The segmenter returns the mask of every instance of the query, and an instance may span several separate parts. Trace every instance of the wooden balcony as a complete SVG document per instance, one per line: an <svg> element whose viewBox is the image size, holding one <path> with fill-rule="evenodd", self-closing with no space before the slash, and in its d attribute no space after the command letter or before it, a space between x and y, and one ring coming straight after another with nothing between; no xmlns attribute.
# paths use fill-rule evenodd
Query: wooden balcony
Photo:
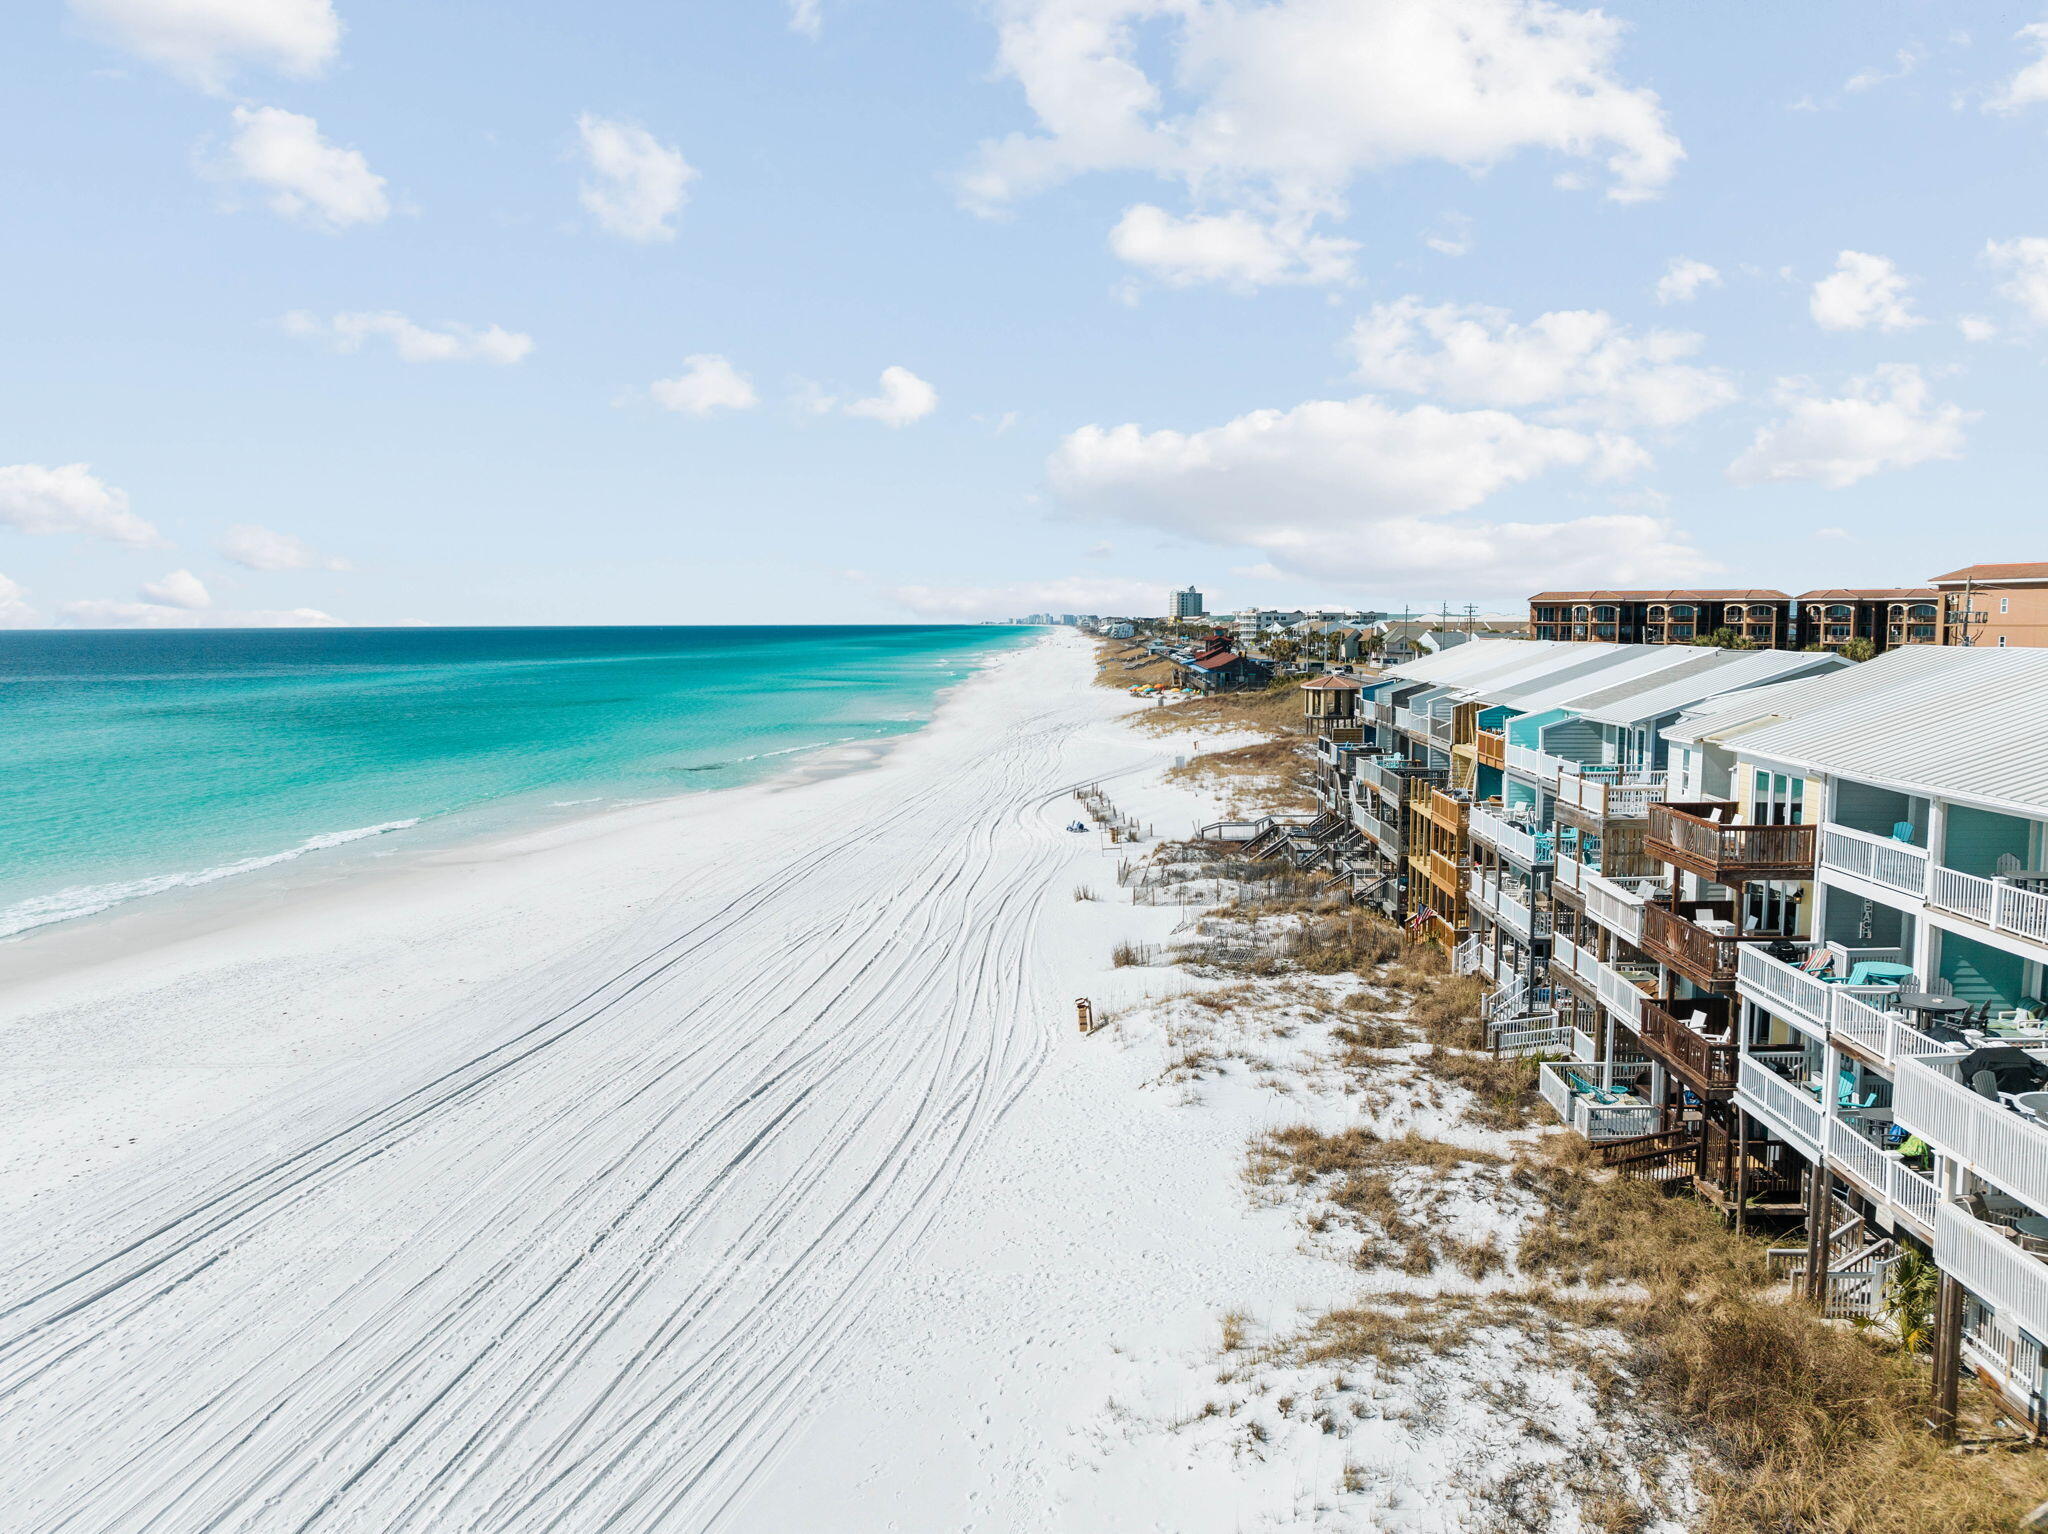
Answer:
<svg viewBox="0 0 2048 1534"><path fill-rule="evenodd" d="M1423 811L1432 822L1462 838L1466 830L1470 807L1469 801L1432 785L1422 805Z"/></svg>
<svg viewBox="0 0 2048 1534"><path fill-rule="evenodd" d="M1428 855L1425 867L1428 878L1452 899L1460 898L1464 880L1464 861L1449 856L1439 851L1432 850Z"/></svg>
<svg viewBox="0 0 2048 1534"><path fill-rule="evenodd" d="M1646 846L1650 856L1730 888L1761 879L1811 879L1815 862L1817 826L1809 825L1743 825L1731 823L1738 807L1728 801L1651 805Z"/></svg>
<svg viewBox="0 0 2048 1534"><path fill-rule="evenodd" d="M1718 990L1732 989L1736 981L1740 949L1745 941L1773 941L1771 934L1746 940L1731 928L1737 917L1733 901L1686 901L1676 910L1669 902L1650 902L1642 905L1640 947L1649 955L1678 972L1697 985ZM1697 919L1703 913L1715 920L1730 922L1731 930L1723 934L1699 925Z"/></svg>
<svg viewBox="0 0 2048 1534"><path fill-rule="evenodd" d="M1641 1004L1639 1033L1645 1045L1702 1097L1725 1098L1731 1096L1737 1080L1739 1054L1730 1028L1731 1004L1727 996L1687 998L1645 998ZM1725 1039L1699 1032L1679 1019L1692 1017L1696 1012L1705 1014L1704 1027L1725 1033Z"/></svg>
<svg viewBox="0 0 2048 1534"><path fill-rule="evenodd" d="M1506 744L1504 734L1497 731L1482 730L1475 733L1475 747L1479 764L1505 770L1506 765Z"/></svg>

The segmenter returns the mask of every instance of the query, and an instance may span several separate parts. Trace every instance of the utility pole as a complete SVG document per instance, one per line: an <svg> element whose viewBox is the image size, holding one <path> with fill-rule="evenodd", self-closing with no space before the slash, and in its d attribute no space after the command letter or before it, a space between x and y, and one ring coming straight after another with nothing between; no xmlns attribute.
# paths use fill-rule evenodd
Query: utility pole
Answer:
<svg viewBox="0 0 2048 1534"><path fill-rule="evenodd" d="M1464 611L1465 619L1465 631L1469 634L1474 632L1476 622L1477 604L1468 601L1465 605Z"/></svg>
<svg viewBox="0 0 2048 1534"><path fill-rule="evenodd" d="M1966 578L1960 598L1960 607L1954 597L1948 599L1945 627L1950 631L1944 642L1966 647L1974 646L1975 640L1973 629L1984 621L1986 615L1976 611L1974 607L1974 581Z"/></svg>

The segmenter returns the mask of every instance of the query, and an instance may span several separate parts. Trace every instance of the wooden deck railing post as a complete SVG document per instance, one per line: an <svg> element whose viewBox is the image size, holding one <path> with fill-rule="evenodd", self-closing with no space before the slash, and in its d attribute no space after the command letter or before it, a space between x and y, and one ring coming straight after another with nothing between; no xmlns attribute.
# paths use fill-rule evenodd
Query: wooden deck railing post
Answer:
<svg viewBox="0 0 2048 1534"><path fill-rule="evenodd" d="M1932 1427L1944 1441L1953 1442L1957 1434L1963 1303L1963 1287L1953 1276L1943 1272L1936 1306L1933 1368Z"/></svg>
<svg viewBox="0 0 2048 1534"><path fill-rule="evenodd" d="M1829 1252L1828 1238L1831 1214L1830 1179L1823 1163L1815 1162L1809 1170L1806 1207L1808 1230L1805 1283L1805 1294L1808 1301L1818 1305L1824 1296Z"/></svg>

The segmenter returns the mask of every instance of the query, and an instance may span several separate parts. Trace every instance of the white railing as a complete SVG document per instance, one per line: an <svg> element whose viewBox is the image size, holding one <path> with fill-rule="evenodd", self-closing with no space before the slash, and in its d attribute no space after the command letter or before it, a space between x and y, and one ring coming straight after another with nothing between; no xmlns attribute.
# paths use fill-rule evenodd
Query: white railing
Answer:
<svg viewBox="0 0 2048 1534"><path fill-rule="evenodd" d="M1502 887L1497 893L1495 912L1498 921L1526 943L1530 943L1540 936L1546 935L1547 929L1539 926L1529 904Z"/></svg>
<svg viewBox="0 0 2048 1534"><path fill-rule="evenodd" d="M1509 770L1546 783L1579 771L1580 764L1553 756L1537 748L1510 744L1506 747L1505 758Z"/></svg>
<svg viewBox="0 0 2048 1534"><path fill-rule="evenodd" d="M1639 889L1630 889L1578 865L1579 869L1578 888L1583 896L1588 915L1601 925L1620 935L1632 944L1640 944L1643 930L1643 908L1648 897L1662 892L1663 886L1653 881L1643 881Z"/></svg>
<svg viewBox="0 0 2048 1534"><path fill-rule="evenodd" d="M1824 1036L1832 1013L1832 987L1792 965L1771 957L1758 944L1741 944L1738 951L1737 990L1749 1000L1807 1032Z"/></svg>
<svg viewBox="0 0 2048 1534"><path fill-rule="evenodd" d="M1826 1147L1829 1158L1843 1166L1866 1186L1883 1195L1887 1185L1885 1166L1887 1159L1883 1150L1839 1118L1829 1117L1825 1121Z"/></svg>
<svg viewBox="0 0 2048 1534"><path fill-rule="evenodd" d="M1494 1053L1503 1057L1539 1054L1556 1056L1568 1054L1575 1030L1532 1017L1514 1021L1529 1025L1502 1029L1493 1033L1489 1041ZM1554 1013L1540 1016L1554 1018Z"/></svg>
<svg viewBox="0 0 2048 1534"><path fill-rule="evenodd" d="M1886 1060L1895 1063L1930 1056L1945 1056L1957 1053L1956 1049L1942 1043L1902 1021L1894 1019L1890 1026L1890 1035L1886 1051Z"/></svg>
<svg viewBox="0 0 2048 1534"><path fill-rule="evenodd" d="M2004 879L1982 877L1939 866L1931 868L1925 898L1930 906L2035 942L2048 944L2048 893L2015 885Z"/></svg>
<svg viewBox="0 0 2048 1534"><path fill-rule="evenodd" d="M2004 1317L2036 1336L2048 1335L2048 1266L2026 1253L1997 1229L1977 1220L1951 1202L1937 1204L1934 1223L1934 1252L1937 1265Z"/></svg>
<svg viewBox="0 0 2048 1534"><path fill-rule="evenodd" d="M1431 714L1426 717L1427 730L1433 739L1448 745L1453 740L1453 720L1449 715L1439 714Z"/></svg>
<svg viewBox="0 0 2048 1534"><path fill-rule="evenodd" d="M1888 1163L1888 1196L1893 1204L1930 1233L1933 1228L1940 1198L1938 1186L1932 1179L1893 1158Z"/></svg>
<svg viewBox="0 0 2048 1534"><path fill-rule="evenodd" d="M1830 822L1823 824L1820 835L1820 859L1824 865L1875 884L1919 897L1927 890L1928 850Z"/></svg>
<svg viewBox="0 0 2048 1534"><path fill-rule="evenodd" d="M1641 1006L1646 994L1626 977L1608 965L1596 961L1594 965L1594 977L1596 991L1601 1002L1617 1014L1630 1026L1639 1029L1641 1020Z"/></svg>
<svg viewBox="0 0 2048 1534"><path fill-rule="evenodd" d="M1582 1030L1573 1027L1572 1032L1573 1058L1590 1061L1596 1057L1598 1050L1597 1045L1593 1037Z"/></svg>
<svg viewBox="0 0 2048 1534"><path fill-rule="evenodd" d="M1937 908L1987 925L1991 924L1995 901L1996 888L1990 880L1945 867L1936 867L1931 872L1925 895L1927 902Z"/></svg>
<svg viewBox="0 0 2048 1534"><path fill-rule="evenodd" d="M1542 843L1529 831L1475 804L1469 814L1468 829L1471 836L1496 848L1499 852L1526 867L1531 867L1547 864L1553 860L1552 848Z"/></svg>
<svg viewBox="0 0 2048 1534"><path fill-rule="evenodd" d="M1419 714L1414 710L1397 706L1393 710L1393 724L1396 729L1410 733L1427 733L1426 716Z"/></svg>
<svg viewBox="0 0 2048 1534"><path fill-rule="evenodd" d="M2048 1129L1942 1073L1924 1056L1902 1062L1894 1087L1894 1114L1898 1123L2038 1210L2048 1210Z"/></svg>
<svg viewBox="0 0 2048 1534"><path fill-rule="evenodd" d="M2042 1346L2017 1325L1978 1306L1967 1314L1962 1340L1964 1357L1977 1367L2017 1388L2016 1393L2023 1398L2032 1398L2040 1393L2044 1359Z"/></svg>
<svg viewBox="0 0 2048 1534"><path fill-rule="evenodd" d="M1553 875L1553 886L1574 890L1582 890L1586 879L1592 876L1591 871L1573 857L1566 855L1557 859Z"/></svg>
<svg viewBox="0 0 2048 1534"><path fill-rule="evenodd" d="M1483 966L1481 945L1476 937L1469 937L1459 943L1453 954L1453 969L1457 974L1470 974L1478 972Z"/></svg>
<svg viewBox="0 0 2048 1534"><path fill-rule="evenodd" d="M1552 962L1569 973L1578 974L1581 970L1583 950L1572 940L1554 935L1551 953Z"/></svg>
<svg viewBox="0 0 2048 1534"><path fill-rule="evenodd" d="M1393 711L1391 705L1382 701L1367 699L1361 699L1359 706L1360 717L1367 722L1380 723L1391 723Z"/></svg>
<svg viewBox="0 0 2048 1534"><path fill-rule="evenodd" d="M1822 1130L1822 1116L1818 1102L1808 1093L1746 1055L1739 1061L1737 1098L1747 1110L1764 1119L1778 1135L1799 1149L1810 1160L1819 1155Z"/></svg>
<svg viewBox="0 0 2048 1534"><path fill-rule="evenodd" d="M1560 776L1557 788L1557 800L1600 818L1639 819L1647 817L1649 805L1664 800L1667 790L1667 775L1661 772L1569 775Z"/></svg>
<svg viewBox="0 0 2048 1534"><path fill-rule="evenodd" d="M1612 1089L1617 1068L1611 1063L1603 1065L1580 1061L1561 1066L1548 1064L1539 1068L1539 1090L1560 1119L1588 1139L1595 1141L1648 1133L1655 1129L1659 1110L1647 1104L1603 1105L1572 1091L1564 1072L1570 1071L1589 1084L1602 1089Z"/></svg>
<svg viewBox="0 0 2048 1534"><path fill-rule="evenodd" d="M1872 1005L1856 990L1846 987L1830 987L1831 1025L1833 1031L1851 1040L1885 1060L1890 1058L1892 1017Z"/></svg>
<svg viewBox="0 0 2048 1534"><path fill-rule="evenodd" d="M1469 904L1491 918L1496 917L1495 907L1488 888L1477 869L1468 872L1466 879L1466 896Z"/></svg>

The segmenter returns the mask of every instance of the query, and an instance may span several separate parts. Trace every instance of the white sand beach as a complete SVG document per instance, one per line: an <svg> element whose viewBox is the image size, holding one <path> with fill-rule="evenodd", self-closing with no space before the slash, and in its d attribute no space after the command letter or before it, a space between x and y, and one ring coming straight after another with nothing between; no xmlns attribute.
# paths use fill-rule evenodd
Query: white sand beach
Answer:
<svg viewBox="0 0 2048 1534"><path fill-rule="evenodd" d="M1234 1188L1243 1134L1132 1091L1154 1064L1074 1029L1074 997L1104 1006L1187 979L1107 965L1119 937L1163 937L1178 912L1073 898L1077 885L1114 893L1116 852L1065 828L1088 781L1175 836L1209 808L1158 777L1186 742L1139 735L1115 720L1130 700L1091 686L1090 648L1062 635L1005 656L951 695L934 723L861 772L644 805L495 844L122 917L10 946L0 1171L9 1207L0 1363L0 1503L20 1530L518 1530L1232 1528L1228 1498L1151 1515L1144 1483L1105 1485L1076 1435L1125 1350L1185 1347L1244 1296L1328 1293L1328 1268L1300 1255L1285 1217L1245 1212Z"/></svg>

